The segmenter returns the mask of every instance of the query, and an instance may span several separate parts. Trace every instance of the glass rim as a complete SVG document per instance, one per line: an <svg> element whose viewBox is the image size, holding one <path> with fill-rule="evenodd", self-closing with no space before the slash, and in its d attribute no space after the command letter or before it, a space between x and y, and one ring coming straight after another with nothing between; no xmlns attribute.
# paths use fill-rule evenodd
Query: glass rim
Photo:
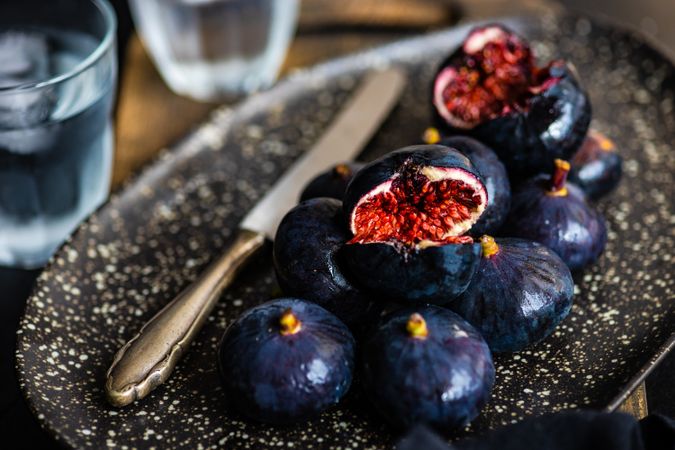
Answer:
<svg viewBox="0 0 675 450"><path fill-rule="evenodd" d="M73 78L79 75L94 65L110 48L115 40L115 36L117 24L116 16L110 3L106 0L87 0L102 14L106 27L105 34L95 49L90 54L71 69L67 71L42 81L32 82L10 86L0 87L0 94L15 93L35 90L58 84Z"/></svg>

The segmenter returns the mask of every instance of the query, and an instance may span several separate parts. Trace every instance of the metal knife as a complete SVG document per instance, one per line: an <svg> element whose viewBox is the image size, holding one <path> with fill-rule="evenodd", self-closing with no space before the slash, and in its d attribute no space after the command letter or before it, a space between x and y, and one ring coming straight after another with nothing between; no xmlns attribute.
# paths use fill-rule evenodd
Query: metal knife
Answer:
<svg viewBox="0 0 675 450"><path fill-rule="evenodd" d="M137 334L118 351L107 374L105 388L106 395L111 405L124 406L144 397L168 378L179 360L202 326L226 287L230 285L238 272L263 244L266 238L273 239L277 228L285 213L296 204L302 188L318 171L354 158L367 143L395 105L405 84L405 76L400 69L389 69L369 74L333 122L311 150L303 155L277 182L240 223L238 232L232 244L225 253L212 262L198 278L143 326Z"/></svg>

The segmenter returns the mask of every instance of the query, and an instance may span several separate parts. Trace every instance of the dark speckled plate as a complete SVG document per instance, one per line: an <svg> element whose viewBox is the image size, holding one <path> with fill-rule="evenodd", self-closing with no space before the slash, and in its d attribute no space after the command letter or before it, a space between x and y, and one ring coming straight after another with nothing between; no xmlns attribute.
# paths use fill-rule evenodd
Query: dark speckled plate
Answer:
<svg viewBox="0 0 675 450"><path fill-rule="evenodd" d="M103 378L116 350L169 299L185 287L226 244L239 220L292 162L316 140L367 69L394 64L407 68L411 80L399 105L364 154L364 160L416 140L429 121L428 87L437 62L460 42L468 28L463 28L405 41L320 66L297 75L232 110L217 110L209 123L168 152L85 223L42 273L19 329L17 359L21 385L38 419L62 442L70 447L249 448L289 447L302 448L378 448L390 446L396 437L372 415L355 388L343 405L308 423L290 428L275 428L245 422L225 412L214 356L216 345L227 325L245 309L278 294L268 249L224 296L198 338L169 381L143 401L119 410L108 405L102 394ZM675 327L673 218L675 161L671 147L675 139L675 70L669 61L629 33L571 15L508 20L509 24L533 40L538 55L545 60L560 54L574 62L593 99L594 126L615 139L625 159L625 177L618 191L600 204L610 226L608 248L597 265L578 278L575 304L571 314L550 338L528 351L496 357L497 379L493 399L465 434L488 429L535 414L581 407L606 408L623 395L635 374L641 374L659 352L664 352Z"/></svg>

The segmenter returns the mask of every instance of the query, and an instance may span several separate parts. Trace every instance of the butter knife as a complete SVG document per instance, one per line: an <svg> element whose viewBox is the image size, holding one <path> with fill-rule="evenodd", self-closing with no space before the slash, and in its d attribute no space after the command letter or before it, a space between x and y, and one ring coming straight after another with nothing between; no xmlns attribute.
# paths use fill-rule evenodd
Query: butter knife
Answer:
<svg viewBox="0 0 675 450"><path fill-rule="evenodd" d="M148 395L152 390L167 380L177 363L201 328L226 287L231 284L237 273L265 242L265 238L273 239L277 228L285 213L296 204L303 186L319 171L341 162L353 159L364 147L395 105L405 84L405 76L401 70L392 68L369 74L312 149L303 155L276 183L273 187L244 218L232 243L226 252L213 261L199 277L144 325L137 334L117 352L106 375L105 394L110 403L115 406L125 406Z"/></svg>

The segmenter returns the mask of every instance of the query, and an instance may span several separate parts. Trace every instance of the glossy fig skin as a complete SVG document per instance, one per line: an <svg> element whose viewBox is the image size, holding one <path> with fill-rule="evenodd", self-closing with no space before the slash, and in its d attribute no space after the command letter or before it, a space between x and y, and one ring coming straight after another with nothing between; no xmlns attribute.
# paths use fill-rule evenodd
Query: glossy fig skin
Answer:
<svg viewBox="0 0 675 450"><path fill-rule="evenodd" d="M276 234L273 252L273 260L278 282L285 295L306 299L315 302L333 313L350 326L364 321L372 305L370 297L351 282L342 269L339 259L339 251L351 237L345 226L342 211L342 204L339 200L327 198L315 198L301 203L289 211L280 224Z"/></svg>
<svg viewBox="0 0 675 450"><path fill-rule="evenodd" d="M378 243L348 244L342 248L341 253L346 265L349 269L349 276L361 286L384 299L406 303L432 303L440 305L449 303L461 294L468 286L478 267L480 256L480 244L450 244L416 250L402 250L391 244Z"/></svg>
<svg viewBox="0 0 675 450"><path fill-rule="evenodd" d="M353 211L360 199L378 185L388 180L407 162L416 165L443 168L460 168L470 174L483 181L480 174L466 156L455 150L448 152L447 146L437 145L412 145L389 153L369 163L357 173L349 184L343 200L343 207L347 220L351 217Z"/></svg>
<svg viewBox="0 0 675 450"><path fill-rule="evenodd" d="M508 175L504 166L495 153L491 149L475 139L465 136L451 136L443 139L438 143L458 150L469 158L474 166L483 178L488 194L488 201L486 209L478 220L469 231L470 236L479 237L484 234L493 234L497 232L505 220L509 211L511 202L511 188Z"/></svg>
<svg viewBox="0 0 675 450"><path fill-rule="evenodd" d="M557 80L549 85L545 83L541 89L538 85L537 90L527 101L527 108L514 108L494 118L487 119L477 124L461 128L454 126L442 115L434 101L432 109L437 126L446 134L462 134L471 136L486 144L496 152L507 169L512 181L535 175L541 172L548 172L552 167L552 161L557 158L569 160L581 145L588 129L591 117L591 105L588 95L583 89L572 66L561 60L551 62L545 69L536 69L533 65L532 70L548 70L548 79ZM460 67L466 55L466 43L454 52L441 64L432 84L432 99L443 84L443 72L449 67ZM489 28L496 28L511 36L516 36L521 45L529 51L526 41L508 29L498 24L490 24L472 30L466 39ZM519 71L527 68L518 66Z"/></svg>
<svg viewBox="0 0 675 450"><path fill-rule="evenodd" d="M251 420L272 424L288 424L311 418L339 402L349 389L352 380L355 341L348 329L338 318L316 304L299 299L285 298L271 301L246 311L228 328L221 341L218 352L219 368L228 406ZM289 309L301 323L299 331L289 335L282 334L279 322L281 316Z"/></svg>
<svg viewBox="0 0 675 450"><path fill-rule="evenodd" d="M300 198L301 202L312 198L325 197L342 200L347 186L356 173L366 165L364 163L356 162L350 162L337 165L318 175L309 182L302 191Z"/></svg>
<svg viewBox="0 0 675 450"><path fill-rule="evenodd" d="M458 315L446 309L435 306L421 306L417 308L404 308L391 313L363 345L362 360L362 376L366 393L378 412L394 427L408 428L420 422L445 430L464 426L476 417L489 398L494 382L494 368L489 348L478 332ZM406 327L412 313L419 313L427 323L428 335L422 339L411 336Z"/></svg>
<svg viewBox="0 0 675 450"><path fill-rule="evenodd" d="M580 187L590 199L596 200L606 195L616 188L620 181L622 174L622 159L613 142L600 133L594 130L590 130L583 144L571 161L572 168L570 172L570 180Z"/></svg>
<svg viewBox="0 0 675 450"><path fill-rule="evenodd" d="M497 253L490 256L483 255L476 273L469 287L460 297L448 306L475 327L485 339L493 352L515 352L540 341L549 335L571 310L574 290L574 284L569 268L553 251L533 241L514 238L495 238L498 248Z"/></svg>
<svg viewBox="0 0 675 450"><path fill-rule="evenodd" d="M582 269L596 261L604 249L607 239L607 233L605 221L602 215L588 204L581 189L571 183L566 184L568 195L564 196L547 195L548 175L540 175L522 184L513 194L511 209L501 233L504 236L518 237L536 241L553 250L567 265L573 272Z"/></svg>

